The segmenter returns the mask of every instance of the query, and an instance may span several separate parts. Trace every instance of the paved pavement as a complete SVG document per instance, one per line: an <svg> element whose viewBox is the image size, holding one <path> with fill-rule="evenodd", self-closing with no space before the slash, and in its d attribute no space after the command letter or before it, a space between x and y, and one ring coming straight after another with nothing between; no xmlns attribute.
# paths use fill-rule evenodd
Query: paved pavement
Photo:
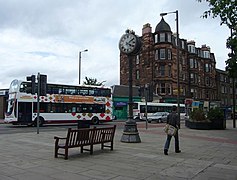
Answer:
<svg viewBox="0 0 237 180"><path fill-rule="evenodd" d="M75 180L135 180L139 179L144 180L176 180L188 179L201 180L210 179L237 180L237 129L232 128L232 121L227 121L227 130L194 130L186 128L182 123L180 134L180 144L182 152L177 155L174 151L174 141L172 138L169 156L163 155L163 147L166 137L162 130L164 124L149 124L146 130L144 122L137 122L141 143L126 143L120 142L122 134L122 128L117 128L115 138L114 151L106 150L101 151L99 145L94 147L94 154L89 156L89 152L79 153L78 149L69 149L69 160L64 160L63 157L54 158L54 135L65 136L66 132L62 130L51 132L30 133L8 134L1 135L0 144L0 180ZM119 122L118 126L124 126L124 122Z"/></svg>

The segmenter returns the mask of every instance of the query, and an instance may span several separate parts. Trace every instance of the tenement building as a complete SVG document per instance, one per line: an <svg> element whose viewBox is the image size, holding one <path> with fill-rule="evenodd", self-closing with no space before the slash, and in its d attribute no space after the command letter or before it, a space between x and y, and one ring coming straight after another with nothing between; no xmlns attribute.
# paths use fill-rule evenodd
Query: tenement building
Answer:
<svg viewBox="0 0 237 180"><path fill-rule="evenodd" d="M216 69L216 62L214 53L212 53L209 46L203 45L200 47L196 47L194 41L189 41L180 38L179 43L179 66L177 63L177 38L176 34L172 32L170 27L163 18L161 20L157 25L154 32L152 32L152 26L148 23L143 26L141 39L142 43L142 48L139 54L133 57L133 86L143 86L147 84L151 85L154 93L162 97L161 102L176 103L177 99L178 87L177 85L178 75L177 71L179 67L180 102L191 106L192 102L195 102L199 107L208 108L221 105L225 106L232 105L232 101L230 95L227 95L232 87L229 80L222 83L223 77L227 78L227 73L224 71ZM120 85L128 85L128 59L126 55L120 53Z"/></svg>

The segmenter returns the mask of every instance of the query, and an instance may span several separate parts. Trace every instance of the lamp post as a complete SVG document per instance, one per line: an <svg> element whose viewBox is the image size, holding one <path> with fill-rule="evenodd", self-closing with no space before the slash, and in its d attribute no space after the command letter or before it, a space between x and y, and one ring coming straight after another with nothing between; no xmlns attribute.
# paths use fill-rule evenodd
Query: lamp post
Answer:
<svg viewBox="0 0 237 180"><path fill-rule="evenodd" d="M179 66L180 62L180 58L179 45L180 47L179 40L179 29L178 14L178 10L175 11L166 13L161 13L160 16L162 16L162 17L172 13L175 13L176 15L176 25L177 41L176 47L177 55L177 86L178 90L177 95L177 103L178 107L177 110L179 119L180 121L180 78L179 80L180 75L180 71Z"/></svg>
<svg viewBox="0 0 237 180"><path fill-rule="evenodd" d="M87 52L89 50L87 49L86 49L82 51L79 51L79 84L80 86L81 73L81 53L83 52Z"/></svg>

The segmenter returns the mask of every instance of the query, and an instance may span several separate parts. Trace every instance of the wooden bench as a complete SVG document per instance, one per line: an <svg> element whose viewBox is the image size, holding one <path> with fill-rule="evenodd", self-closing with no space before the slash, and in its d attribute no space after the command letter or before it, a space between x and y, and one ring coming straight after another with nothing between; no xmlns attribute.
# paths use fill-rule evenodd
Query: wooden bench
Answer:
<svg viewBox="0 0 237 180"><path fill-rule="evenodd" d="M73 129L69 128L67 134L67 136L63 138L55 136L54 138L55 140L55 158L59 157L57 156L59 155L63 155L65 159L68 159L68 150L71 148L75 148L80 147L80 151L82 154L84 150L89 151L92 156L93 152L93 145L97 144L101 144L101 149L104 149L104 147L107 147L113 150L113 145L116 126L115 124L113 127L107 127L95 128L97 127L91 128L77 129ZM59 149L64 149L64 153L59 153ZM89 146L89 149L86 149L85 146Z"/></svg>

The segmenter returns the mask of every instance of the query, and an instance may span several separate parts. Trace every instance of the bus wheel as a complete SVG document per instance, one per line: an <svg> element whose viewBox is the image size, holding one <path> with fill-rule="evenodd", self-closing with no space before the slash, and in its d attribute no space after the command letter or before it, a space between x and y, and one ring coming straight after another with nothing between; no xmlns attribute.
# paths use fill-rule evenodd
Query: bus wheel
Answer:
<svg viewBox="0 0 237 180"><path fill-rule="evenodd" d="M39 117L39 126L42 127L44 123L44 119L41 117ZM34 122L34 126L37 127L37 118L35 118Z"/></svg>
<svg viewBox="0 0 237 180"><path fill-rule="evenodd" d="M91 123L95 125L99 124L99 120L98 117L93 117L91 121L93 122Z"/></svg>

